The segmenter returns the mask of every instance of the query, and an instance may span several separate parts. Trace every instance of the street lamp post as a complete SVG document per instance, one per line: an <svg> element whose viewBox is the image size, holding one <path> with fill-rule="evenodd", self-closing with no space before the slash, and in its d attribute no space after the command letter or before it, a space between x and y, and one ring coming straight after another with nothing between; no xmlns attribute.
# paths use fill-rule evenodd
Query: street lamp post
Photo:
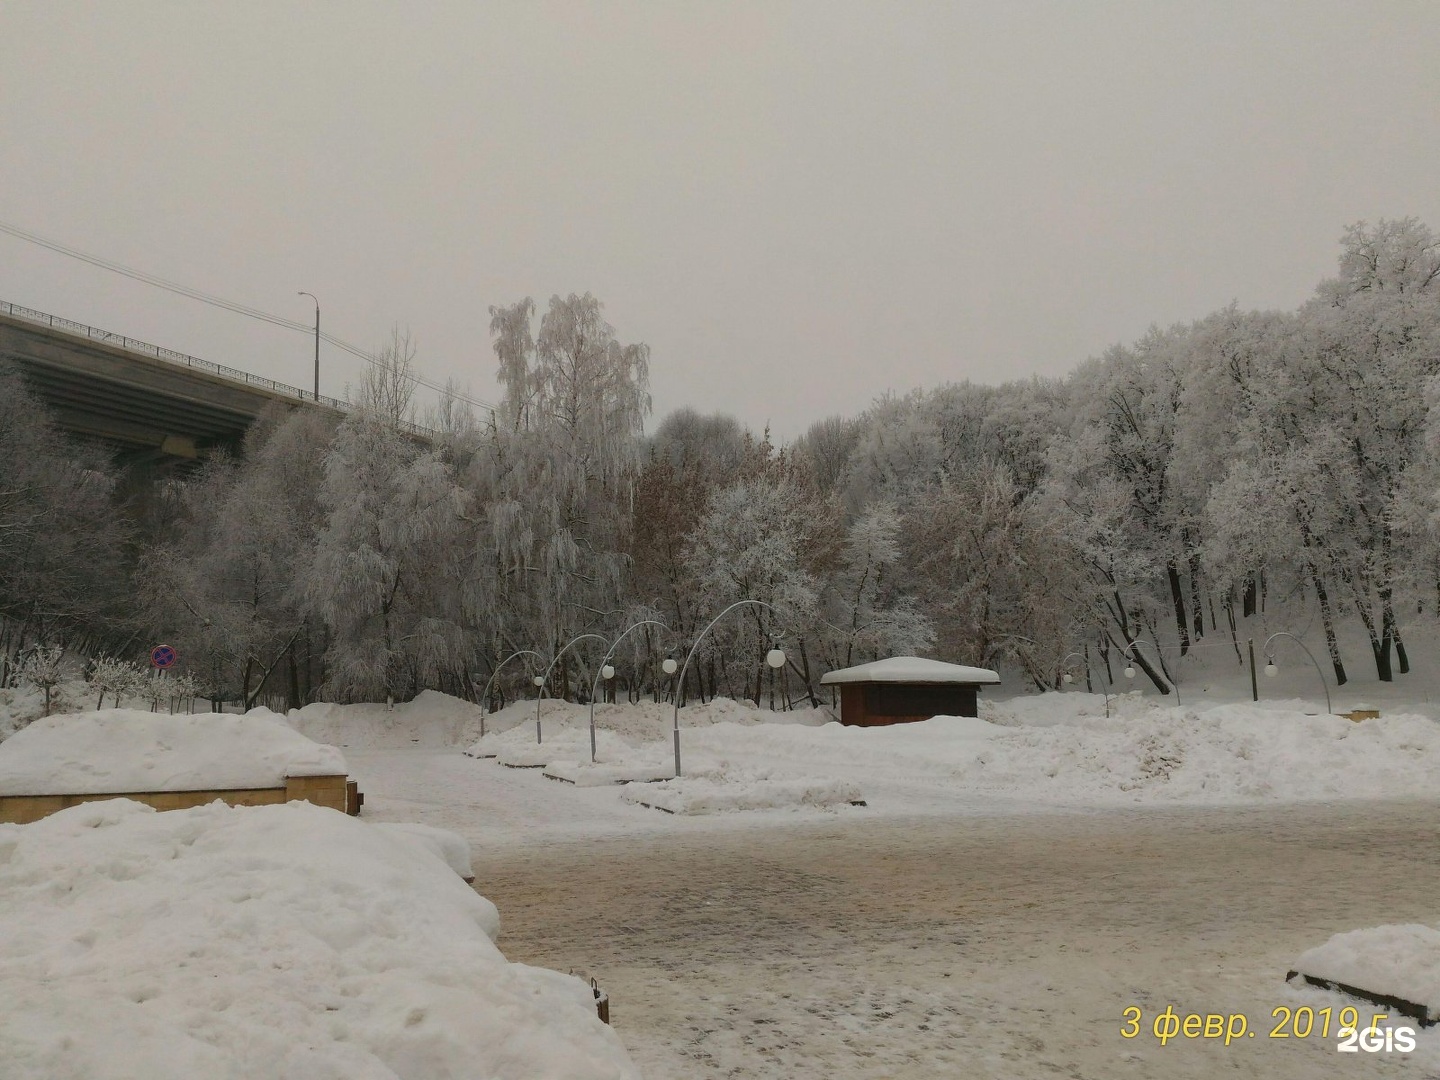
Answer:
<svg viewBox="0 0 1440 1080"><path fill-rule="evenodd" d="M657 626L668 631L671 630L666 624L657 620L642 620L625 629L609 646L593 682L589 705L589 726L592 764L596 761L597 751L595 716L595 699L600 680L608 680L614 677L615 671L610 662L620 642L633 631L644 626Z"/></svg>
<svg viewBox="0 0 1440 1080"><path fill-rule="evenodd" d="M1087 681L1089 676L1088 655L1073 651L1061 659L1059 667L1063 668L1067 661L1073 657L1082 659L1086 663ZM1110 709L1108 688L1102 681L1102 692L1104 696L1107 720L1110 716ZM1073 676L1067 671L1063 671L1062 681L1067 684L1073 681Z"/></svg>
<svg viewBox="0 0 1440 1080"><path fill-rule="evenodd" d="M1057 666L1058 668L1062 669L1061 681L1066 684L1073 682L1073 677L1068 670L1063 670L1069 659L1073 657L1082 659L1082 661L1086 659L1079 651L1072 651L1062 658Z"/></svg>
<svg viewBox="0 0 1440 1080"><path fill-rule="evenodd" d="M577 636L569 641L557 652L547 668L543 676L536 676L535 683L540 691L537 700L536 720L537 744L542 742L541 716L540 711L549 676L555 665L564 653L577 643L588 638L606 642L602 636L591 633L586 633Z"/></svg>
<svg viewBox="0 0 1440 1080"><path fill-rule="evenodd" d="M766 602L750 599L745 599L731 604L716 616L699 634L692 645L677 678L674 695L673 727L675 770L676 777L681 776L680 730L678 724L678 704L679 690L684 684L684 678L694 654L705 637L724 616L737 608L748 605L757 605L775 614L775 608ZM766 656L766 662L773 670L783 666L786 660L784 652L779 647L770 649Z"/></svg>
<svg viewBox="0 0 1440 1080"><path fill-rule="evenodd" d="M1151 642L1138 638L1129 643L1125 648L1124 655L1127 661L1127 666L1124 670L1124 674L1127 679L1135 679L1135 668L1130 664L1135 647L1142 643L1149 644L1160 658L1160 648ZM1170 681L1176 693L1177 707L1183 704L1178 686L1178 679L1172 677Z"/></svg>
<svg viewBox="0 0 1440 1080"><path fill-rule="evenodd" d="M296 294L308 296L315 302L314 354L314 399L318 405L319 399L319 357L320 335L320 306L317 298L311 293L304 291L300 291Z"/></svg>
<svg viewBox="0 0 1440 1080"><path fill-rule="evenodd" d="M545 658L535 651L522 649L515 652L500 662L493 670L486 684L480 699L481 719L481 737L485 737L485 708L491 686L502 668L511 660L523 655L530 655L543 662Z"/></svg>
<svg viewBox="0 0 1440 1080"><path fill-rule="evenodd" d="M1323 671L1312 653L1300 638L1291 633L1282 631L1271 634L1264 644L1263 649L1267 662L1265 669L1266 677L1275 677L1279 671L1274 661L1272 644L1277 637L1284 637L1289 638L1299 645L1306 654L1310 658L1320 680L1324 691L1327 705L1327 713L1334 712Z"/></svg>

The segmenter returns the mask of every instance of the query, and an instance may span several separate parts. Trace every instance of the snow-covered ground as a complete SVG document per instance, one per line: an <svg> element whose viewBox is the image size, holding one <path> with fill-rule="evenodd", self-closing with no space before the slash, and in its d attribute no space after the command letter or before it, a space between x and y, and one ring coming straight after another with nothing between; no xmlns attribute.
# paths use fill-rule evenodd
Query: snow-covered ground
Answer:
<svg viewBox="0 0 1440 1080"><path fill-rule="evenodd" d="M541 707L543 742L535 743L535 702L520 702L483 721L476 707L432 692L397 707L312 705L283 719L297 733L338 746L366 794L364 823L398 823L403 840L438 869L467 860L447 829L469 841L479 890L517 913L502 940L518 959L595 974L614 995L616 1027L650 1077L691 1077L1007 1075L1208 1076L1226 1068L1257 1076L1317 1075L1338 1059L1315 1039L1250 1053L1123 1042L1118 1035L1124 1006L1244 1010L1263 1023L1271 1007L1342 1006L1334 994L1284 985L1285 968L1335 933L1386 921L1440 925L1439 880L1413 858L1413 830L1440 831L1440 729L1424 700L1384 701L1380 718L1353 723L1306 697L1253 704L1201 690L1181 706L1155 694L982 697L982 716L875 729L841 728L824 709L777 713L726 700L680 711L684 775L673 774L672 708L658 703L596 707L598 764L590 764L589 709L548 699ZM195 942L242 926L267 943L291 935L286 913L242 899L272 892L219 873L215 888L186 876L193 849L165 828L139 843L144 857L105 847L134 826L126 816L110 827L71 826L86 850L45 841L103 900L86 919L99 937L142 922L113 892L156 875L215 909L193 917ZM125 997L156 970L133 948L95 952L82 930L34 953L8 938L16 978L39 978L37 963L87 962L101 989L66 1006L82 984L56 981L19 1013L53 1015L51 1033L88 1008L106 1024L144 1020L134 1054L200 1054L155 1060L204 1067L209 1053L242 1053L213 1017L176 1042L166 1024L188 1022L184 994ZM445 1075L433 1047L420 1052L421 1073L395 1070L380 988L359 1004L338 1000L346 1043L403 1075ZM372 868L369 883L291 880L287 903L357 887L376 911L363 925L384 927L410 899L393 872ZM260 973L237 959L249 946L225 941L221 956L233 1003ZM301 1040L319 1038L324 1016L276 1025ZM261 864L262 843L248 840L228 855L241 867ZM1440 1066L1440 1042L1428 1033L1410 1063ZM27 1039L24 1061L55 1062L58 1045ZM66 1029L55 1038L88 1055L101 1043ZM229 1005L241 1032L271 1022ZM357 929L348 950L393 948ZM459 1023L453 1014L431 1008L417 1026ZM134 815L139 821L182 821L184 814ZM304 1059L296 1075L331 1075ZM0 852L0 884L17 865ZM282 719L260 710L246 719L273 725ZM355 1075L385 1075L337 1057ZM23 887L40 896L39 871Z"/></svg>
<svg viewBox="0 0 1440 1080"><path fill-rule="evenodd" d="M939 717L919 723L869 728L841 727L824 709L774 713L725 700L681 711L682 776L663 783L625 786L615 797L695 813L793 806L844 811L863 801L867 815L945 812L980 806L1106 806L1425 797L1440 789L1440 723L1417 713L1391 713L1361 722L1320 713L1303 700L1180 707L1134 693L1106 700L1097 694L1065 693L982 702L981 718ZM543 741L536 743L533 703L513 706L489 718L490 733L466 749L469 754L586 785L673 775L672 710L656 704L596 706L597 764L591 765L587 708L547 701L542 721Z"/></svg>
<svg viewBox="0 0 1440 1080"><path fill-rule="evenodd" d="M0 1074L11 1080L268 1077L312 1080L491 1077L624 1078L637 1076L614 1032L598 1022L588 985L567 975L508 962L491 939L499 927L494 906L464 884L429 843L308 804L235 808L220 804L163 814L128 799L75 806L34 824L0 826L0 1043Z"/></svg>

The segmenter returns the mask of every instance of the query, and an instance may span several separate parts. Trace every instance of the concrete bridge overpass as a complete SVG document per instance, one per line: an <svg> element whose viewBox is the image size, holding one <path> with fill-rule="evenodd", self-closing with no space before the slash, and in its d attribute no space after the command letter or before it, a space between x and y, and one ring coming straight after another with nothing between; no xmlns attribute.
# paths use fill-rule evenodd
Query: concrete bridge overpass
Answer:
<svg viewBox="0 0 1440 1080"><path fill-rule="evenodd" d="M110 444L127 463L197 460L220 448L237 450L246 430L267 407L279 403L292 407L320 408L341 414L351 405L245 372L0 300L0 358L17 362L29 386L42 398L66 433ZM421 438L432 434L421 427L406 425Z"/></svg>

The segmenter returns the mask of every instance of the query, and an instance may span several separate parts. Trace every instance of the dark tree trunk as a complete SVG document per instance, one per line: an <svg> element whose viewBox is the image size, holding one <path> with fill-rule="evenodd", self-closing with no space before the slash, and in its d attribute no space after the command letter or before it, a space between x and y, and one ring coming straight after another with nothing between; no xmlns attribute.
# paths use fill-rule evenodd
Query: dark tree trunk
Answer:
<svg viewBox="0 0 1440 1080"><path fill-rule="evenodd" d="M1197 641L1204 636L1204 615L1201 594L1201 571L1200 556L1193 543L1188 528L1185 532L1185 541L1188 552L1188 572L1190 581L1191 611L1194 637Z"/></svg>
<svg viewBox="0 0 1440 1080"><path fill-rule="evenodd" d="M1238 630L1234 607L1234 588L1233 583L1227 591L1223 606L1227 616L1227 623L1238 662L1243 665L1245 661L1238 644Z"/></svg>
<svg viewBox="0 0 1440 1080"><path fill-rule="evenodd" d="M289 691L289 708L298 709L302 707L303 701L300 694L298 665L293 648L288 655Z"/></svg>
<svg viewBox="0 0 1440 1080"><path fill-rule="evenodd" d="M1243 593L1242 606L1242 617L1250 617L1255 615L1257 611L1257 580L1255 572L1251 571L1246 576Z"/></svg>
<svg viewBox="0 0 1440 1080"><path fill-rule="evenodd" d="M1398 625L1391 615L1391 634L1394 641L1400 674L1408 674L1410 669L1408 658Z"/></svg>
<svg viewBox="0 0 1440 1080"><path fill-rule="evenodd" d="M1167 563L1167 578L1174 607L1175 617L1180 646L1180 650L1182 657L1189 651L1190 639L1182 587L1177 561L1172 556Z"/></svg>
<svg viewBox="0 0 1440 1080"><path fill-rule="evenodd" d="M1338 686L1343 685L1348 681L1338 647L1333 615L1327 591L1322 577L1312 564L1310 570L1322 615L1322 623L1326 638L1327 646Z"/></svg>

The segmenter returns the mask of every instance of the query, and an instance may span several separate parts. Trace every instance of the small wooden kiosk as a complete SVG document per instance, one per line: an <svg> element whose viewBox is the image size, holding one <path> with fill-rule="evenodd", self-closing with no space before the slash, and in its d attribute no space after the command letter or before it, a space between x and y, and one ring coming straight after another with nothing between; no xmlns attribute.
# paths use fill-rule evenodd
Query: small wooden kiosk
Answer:
<svg viewBox="0 0 1440 1080"><path fill-rule="evenodd" d="M976 717L978 713L978 692L981 685L999 685L1000 679L995 671L915 657L896 657L826 673L821 685L839 685L841 690L841 723L848 726L879 726L924 720L939 715Z"/></svg>

